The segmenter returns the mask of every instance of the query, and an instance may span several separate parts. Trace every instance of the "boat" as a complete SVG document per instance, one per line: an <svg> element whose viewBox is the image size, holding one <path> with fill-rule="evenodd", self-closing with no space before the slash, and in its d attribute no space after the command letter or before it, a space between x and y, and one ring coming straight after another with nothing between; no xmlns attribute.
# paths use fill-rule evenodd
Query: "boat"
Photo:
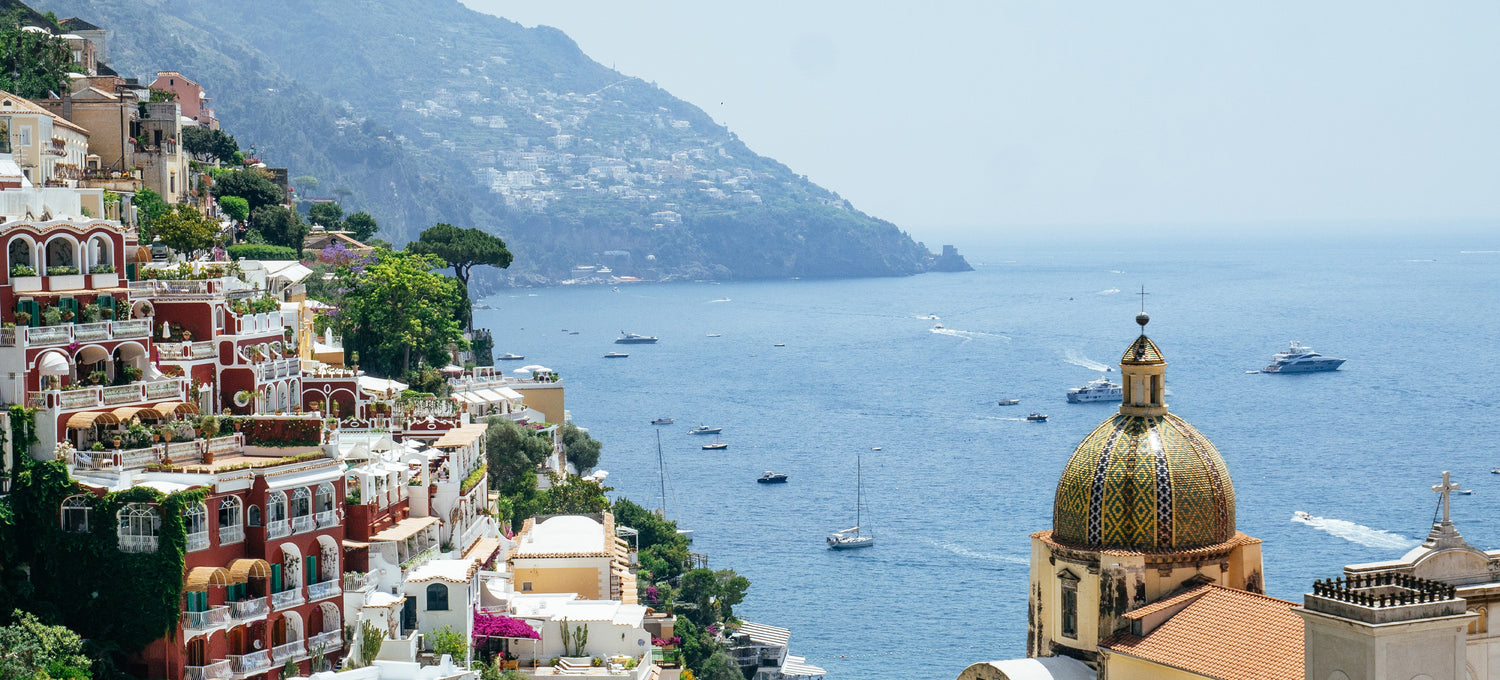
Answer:
<svg viewBox="0 0 1500 680"><path fill-rule="evenodd" d="M721 334L715 333L711 333L706 335L708 336L706 337L714 338L721 337Z"/></svg>
<svg viewBox="0 0 1500 680"><path fill-rule="evenodd" d="M605 358L626 358L630 355L627 353L609 352L602 356Z"/></svg>
<svg viewBox="0 0 1500 680"><path fill-rule="evenodd" d="M526 358L522 355L518 355L510 353L507 353L496 358L499 360L506 361L520 360L524 360Z"/></svg>
<svg viewBox="0 0 1500 680"><path fill-rule="evenodd" d="M1045 414L1042 414L1033 412L1026 416L1026 420L1032 422L1046 422L1049 416Z"/></svg>
<svg viewBox="0 0 1500 680"><path fill-rule="evenodd" d="M1463 489L1456 492L1462 495L1471 495L1475 492L1470 489Z"/></svg>
<svg viewBox="0 0 1500 680"><path fill-rule="evenodd" d="M724 450L728 448L728 443L716 440L708 444L702 445L702 450Z"/></svg>
<svg viewBox="0 0 1500 680"><path fill-rule="evenodd" d="M934 330L940 329L944 329L945 328L943 324L939 322L934 325Z"/></svg>
<svg viewBox="0 0 1500 680"><path fill-rule="evenodd" d="M668 425L674 423L674 419L662 417L663 418L658 418L651 421L651 424L656 425Z"/></svg>
<svg viewBox="0 0 1500 680"><path fill-rule="evenodd" d="M691 428L687 433L693 435L716 434L722 433L722 427L710 427L699 424L701 425Z"/></svg>
<svg viewBox="0 0 1500 680"><path fill-rule="evenodd" d="M1291 341L1287 351L1273 355L1272 363L1260 371L1264 373L1289 373L1322 372L1337 370L1346 360L1341 358L1329 357L1318 354L1312 348L1302 345L1296 341Z"/></svg>
<svg viewBox="0 0 1500 680"><path fill-rule="evenodd" d="M856 526L835 532L827 536L826 541L831 550L845 550L869 547L874 545L875 539L872 533L866 533L862 531L862 470L861 457L857 457L856 510Z"/></svg>
<svg viewBox="0 0 1500 680"><path fill-rule="evenodd" d="M1294 511L1294 518L1299 520L1306 521L1311 519L1311 515L1309 513L1302 511Z"/></svg>
<svg viewBox="0 0 1500 680"><path fill-rule="evenodd" d="M574 330L576 331L568 331L569 336L570 335L577 335L581 332Z"/></svg>
<svg viewBox="0 0 1500 680"><path fill-rule="evenodd" d="M1101 377L1081 387L1069 389L1066 396L1069 403L1112 402L1118 402L1122 400L1123 392L1122 386L1112 382L1106 377Z"/></svg>
<svg viewBox="0 0 1500 680"><path fill-rule="evenodd" d="M1492 474L1500 474L1500 468L1493 468L1491 471Z"/></svg>
<svg viewBox="0 0 1500 680"><path fill-rule="evenodd" d="M1002 399L998 401L998 405L1005 406L1014 405L1018 405L1021 400L1012 398L1013 399Z"/></svg>
<svg viewBox="0 0 1500 680"><path fill-rule="evenodd" d="M774 347L786 347L785 343L776 343L775 342Z"/></svg>
<svg viewBox="0 0 1500 680"><path fill-rule="evenodd" d="M787 475L783 473L777 473L770 471L766 471L763 475L755 480L759 483L765 484L780 483L786 483L788 479Z"/></svg>
<svg viewBox="0 0 1500 680"><path fill-rule="evenodd" d="M644 336L633 333L622 331L622 337L616 339L614 343L621 344L653 344L658 342L658 338L654 336Z"/></svg>

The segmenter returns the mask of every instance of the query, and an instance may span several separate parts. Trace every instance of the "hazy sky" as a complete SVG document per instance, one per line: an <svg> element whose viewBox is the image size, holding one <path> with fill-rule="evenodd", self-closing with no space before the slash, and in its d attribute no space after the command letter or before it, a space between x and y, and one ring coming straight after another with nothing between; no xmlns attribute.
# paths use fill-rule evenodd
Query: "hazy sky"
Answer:
<svg viewBox="0 0 1500 680"><path fill-rule="evenodd" d="M774 157L871 213L919 233L1024 225L1263 224L1293 222L1425 221L1500 217L1500 2L1138 2L1062 3L1043 0L911 2L836 1L727 3L678 0L627 2L616 0L463 0L471 7L530 25L547 24L564 30L595 60L659 85L704 109L758 152Z"/></svg>

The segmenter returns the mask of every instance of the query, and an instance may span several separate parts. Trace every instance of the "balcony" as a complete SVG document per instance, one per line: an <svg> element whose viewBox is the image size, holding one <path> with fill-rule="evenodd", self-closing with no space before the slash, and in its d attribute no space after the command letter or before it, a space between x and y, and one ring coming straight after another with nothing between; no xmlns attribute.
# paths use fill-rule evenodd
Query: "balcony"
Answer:
<svg viewBox="0 0 1500 680"><path fill-rule="evenodd" d="M242 655L227 655L230 663L232 673L237 677L244 677L257 674L270 668L272 664L269 651L264 650Z"/></svg>
<svg viewBox="0 0 1500 680"><path fill-rule="evenodd" d="M301 586L297 586L289 590L273 593L271 594L270 599L272 609L280 611L295 606L300 605L304 603Z"/></svg>
<svg viewBox="0 0 1500 680"><path fill-rule="evenodd" d="M315 520L318 528L327 528L335 526L339 523L337 512L332 510L316 513Z"/></svg>
<svg viewBox="0 0 1500 680"><path fill-rule="evenodd" d="M31 348L61 346L75 342L97 342L128 339L142 339L150 336L152 319L144 318L122 321L107 321L85 324L65 324L61 325L24 328L24 333L9 333L0 338L0 344L7 346L14 346L18 340L21 346Z"/></svg>
<svg viewBox="0 0 1500 680"><path fill-rule="evenodd" d="M317 526L313 515L294 516L291 521L292 532L298 534L304 533L315 530Z"/></svg>
<svg viewBox="0 0 1500 680"><path fill-rule="evenodd" d="M230 603L231 616L236 622L241 622L265 617L269 611L267 598L262 597Z"/></svg>
<svg viewBox="0 0 1500 680"><path fill-rule="evenodd" d="M290 521L286 520L274 520L267 523L266 530L266 535L268 539L280 538L291 535L292 531Z"/></svg>
<svg viewBox="0 0 1500 680"><path fill-rule="evenodd" d="M340 583L336 578L328 581L307 585L307 602L315 602L337 596L341 594Z"/></svg>
<svg viewBox="0 0 1500 680"><path fill-rule="evenodd" d="M301 371L300 359L293 358L267 360L256 365L258 380L262 382L299 375Z"/></svg>
<svg viewBox="0 0 1500 680"><path fill-rule="evenodd" d="M125 385L105 387L90 387L68 390L51 390L27 393L27 405L44 408L54 406L67 410L93 408L185 399L187 381L182 377L150 382L137 382Z"/></svg>
<svg viewBox="0 0 1500 680"><path fill-rule="evenodd" d="M308 638L307 643L307 648L315 651L320 650L325 653L342 648L342 635L341 631L334 630L316 634Z"/></svg>
<svg viewBox="0 0 1500 680"><path fill-rule="evenodd" d="M431 546L420 552L416 555L401 563L400 568L404 571L409 571L425 564L437 555L437 546Z"/></svg>
<svg viewBox="0 0 1500 680"><path fill-rule="evenodd" d="M273 647L271 651L272 664L284 664L287 660L294 659L298 659L307 656L304 640L300 640Z"/></svg>
<svg viewBox="0 0 1500 680"><path fill-rule="evenodd" d="M204 666L186 666L184 670L184 680L216 680L229 678L231 671L231 661L227 659Z"/></svg>
<svg viewBox="0 0 1500 680"><path fill-rule="evenodd" d="M121 552L134 553L152 553L156 552L158 545L158 537L154 536L121 536L119 539L119 549Z"/></svg>
<svg viewBox="0 0 1500 680"><path fill-rule="evenodd" d="M216 358L214 342L197 342L167 343L163 342L155 345L158 349L162 360L169 361L190 361Z"/></svg>
<svg viewBox="0 0 1500 680"><path fill-rule="evenodd" d="M186 539L186 550L190 552L202 550L209 548L211 544L210 539L209 532L205 529L204 531L187 534Z"/></svg>
<svg viewBox="0 0 1500 680"><path fill-rule="evenodd" d="M221 526L219 532L219 541L221 545L227 545L242 542L244 539L244 530L243 526L237 524Z"/></svg>
<svg viewBox="0 0 1500 680"><path fill-rule="evenodd" d="M360 591L374 584L375 580L369 573L361 572L345 572L343 575L343 589L349 591Z"/></svg>
<svg viewBox="0 0 1500 680"><path fill-rule="evenodd" d="M181 624L188 636L199 634L215 629L227 627L229 620L230 606L216 606L205 611L193 612L182 612Z"/></svg>

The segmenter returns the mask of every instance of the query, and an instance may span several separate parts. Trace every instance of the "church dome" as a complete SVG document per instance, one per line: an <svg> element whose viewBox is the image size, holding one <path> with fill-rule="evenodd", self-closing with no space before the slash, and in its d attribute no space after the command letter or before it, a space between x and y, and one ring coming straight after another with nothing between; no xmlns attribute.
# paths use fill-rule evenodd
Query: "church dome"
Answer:
<svg viewBox="0 0 1500 680"><path fill-rule="evenodd" d="M1101 423L1078 445L1065 467L1055 495L1053 540L1081 548L1155 552L1187 550L1229 541L1235 534L1235 497L1228 468L1212 443L1187 422L1167 412L1163 401L1165 361L1157 348L1143 333L1122 356L1121 369L1126 389L1120 412Z"/></svg>

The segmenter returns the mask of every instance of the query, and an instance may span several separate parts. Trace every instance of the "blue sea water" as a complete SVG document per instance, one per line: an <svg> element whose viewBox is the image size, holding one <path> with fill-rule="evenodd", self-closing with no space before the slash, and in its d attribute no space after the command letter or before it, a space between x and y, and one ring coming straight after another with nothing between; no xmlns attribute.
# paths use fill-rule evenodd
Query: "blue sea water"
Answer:
<svg viewBox="0 0 1500 680"><path fill-rule="evenodd" d="M1353 248L1277 248L1239 243L1145 250L1020 247L970 255L976 272L887 279L696 283L511 291L489 298L475 321L494 330L497 353L516 352L563 374L570 414L606 445L601 464L616 492L651 508L659 504L655 417L674 417L678 424L661 428L668 480L667 509L716 569L733 568L754 582L748 600L735 609L743 618L792 629L792 650L840 679L952 678L973 662L1024 656L1029 533L1050 527L1054 486L1071 449L1115 407L1066 404L1064 391L1099 376L1099 365L1113 365L1137 332L1138 287L1147 286L1148 333L1167 356L1171 409L1208 435L1226 459L1238 494L1238 529L1263 540L1267 588L1271 595L1298 601L1314 579L1336 575L1345 564L1396 558L1426 534L1437 499L1430 489L1444 469L1475 494L1454 497L1453 519L1472 544L1500 549L1500 479L1495 442L1500 439L1500 255L1491 243L1390 243ZM1349 361L1339 372L1307 375L1250 375L1294 339ZM879 539L872 549L836 553L825 549L826 533L853 525L855 460L862 453L867 525ZM724 427L727 451L703 451L686 429L700 422ZM613 345L621 329L661 337L658 345ZM787 485L758 485L754 478L767 469L790 474ZM1044 425L1022 420L1032 409L1052 416ZM1311 522L1293 521L1298 509L1316 516ZM1020 406L996 406L1007 396L1022 399Z"/></svg>

